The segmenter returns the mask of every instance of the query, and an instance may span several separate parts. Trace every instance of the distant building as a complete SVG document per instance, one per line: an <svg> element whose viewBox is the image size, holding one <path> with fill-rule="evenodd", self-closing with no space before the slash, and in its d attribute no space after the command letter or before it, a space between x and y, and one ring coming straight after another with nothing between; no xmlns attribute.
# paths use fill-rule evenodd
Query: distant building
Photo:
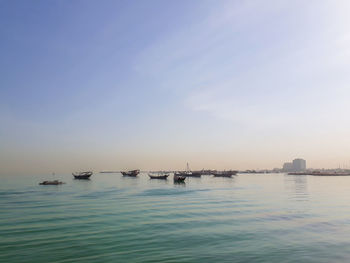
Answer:
<svg viewBox="0 0 350 263"><path fill-rule="evenodd" d="M274 173L279 173L283 170L280 168L273 168L271 172Z"/></svg>
<svg viewBox="0 0 350 263"><path fill-rule="evenodd" d="M297 158L299 159L295 159L291 162L287 162L283 164L282 172L301 172L306 170L306 161L303 159Z"/></svg>
<svg viewBox="0 0 350 263"><path fill-rule="evenodd" d="M293 170L293 163L289 162L283 164L283 170L282 168L283 172L292 172Z"/></svg>
<svg viewBox="0 0 350 263"><path fill-rule="evenodd" d="M306 169L306 161L303 159L294 159L292 165L293 163L293 171L298 172L305 171Z"/></svg>

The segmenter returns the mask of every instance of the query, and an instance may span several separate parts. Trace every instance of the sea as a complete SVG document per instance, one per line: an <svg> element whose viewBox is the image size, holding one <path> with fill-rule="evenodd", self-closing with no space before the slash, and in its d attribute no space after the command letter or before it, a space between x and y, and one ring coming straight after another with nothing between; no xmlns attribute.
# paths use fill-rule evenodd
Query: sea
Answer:
<svg viewBox="0 0 350 263"><path fill-rule="evenodd" d="M203 176L199 178L187 178L184 184L174 184L172 176L165 180L150 180L146 173L142 173L136 178L124 177L119 173L104 174L96 173L88 180L74 180L71 175L57 175L53 177L67 183L56 186L46 186L38 185L39 181L52 179L53 175L2 176L0 186L0 262L51 262L64 263L75 262L250 262L350 262L350 177L300 176L281 174L239 174L231 178L217 178L210 176Z"/></svg>

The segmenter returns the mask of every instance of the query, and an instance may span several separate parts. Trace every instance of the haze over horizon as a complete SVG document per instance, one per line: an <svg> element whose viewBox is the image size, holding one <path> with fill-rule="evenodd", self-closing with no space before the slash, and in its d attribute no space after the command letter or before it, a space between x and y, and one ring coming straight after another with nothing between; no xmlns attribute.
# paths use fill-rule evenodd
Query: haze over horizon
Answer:
<svg viewBox="0 0 350 263"><path fill-rule="evenodd" d="M71 172L77 170L121 170L138 168L142 170L184 169L188 161L192 169L259 169L281 167L284 162L300 157L307 160L307 166L314 168L336 168L340 165L350 167L350 124L348 116L350 109L350 2L345 0L295 1L105 1L0 1L0 70L0 175L31 173Z"/></svg>

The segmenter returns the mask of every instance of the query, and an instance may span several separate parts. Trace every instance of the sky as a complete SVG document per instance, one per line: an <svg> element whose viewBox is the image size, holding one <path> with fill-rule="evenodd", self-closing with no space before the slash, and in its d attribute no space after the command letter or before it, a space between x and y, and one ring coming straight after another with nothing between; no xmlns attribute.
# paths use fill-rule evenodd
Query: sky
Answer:
<svg viewBox="0 0 350 263"><path fill-rule="evenodd" d="M312 0L308 1L258 0L243 1L239 0L141 1L84 1L40 1L0 0L0 174L67 173L78 170L120 170L135 169L150 170L185 169L187 161L192 169L257 169L281 167L283 163L299 157L307 160L307 166L315 168L350 167L350 15L350 2L345 0Z"/></svg>

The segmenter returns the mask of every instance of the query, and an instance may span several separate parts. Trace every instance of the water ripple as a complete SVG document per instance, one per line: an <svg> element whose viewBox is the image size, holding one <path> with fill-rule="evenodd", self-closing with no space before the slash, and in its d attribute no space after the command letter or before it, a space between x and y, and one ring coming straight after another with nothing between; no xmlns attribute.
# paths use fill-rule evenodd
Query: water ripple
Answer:
<svg viewBox="0 0 350 263"><path fill-rule="evenodd" d="M142 175L138 179L129 180L117 175L96 177L88 182L80 182L66 179L67 184L57 187L47 187L28 185L19 180L18 188L0 186L0 262L165 262L346 262L350 260L350 248L348 238L350 234L349 200L347 187L349 178L343 178L344 182L338 186L337 191L330 192L325 190L335 186L329 180L263 175L243 175L231 180L219 180L209 177L187 181L185 186L173 185L172 180L165 182L155 182Z"/></svg>

